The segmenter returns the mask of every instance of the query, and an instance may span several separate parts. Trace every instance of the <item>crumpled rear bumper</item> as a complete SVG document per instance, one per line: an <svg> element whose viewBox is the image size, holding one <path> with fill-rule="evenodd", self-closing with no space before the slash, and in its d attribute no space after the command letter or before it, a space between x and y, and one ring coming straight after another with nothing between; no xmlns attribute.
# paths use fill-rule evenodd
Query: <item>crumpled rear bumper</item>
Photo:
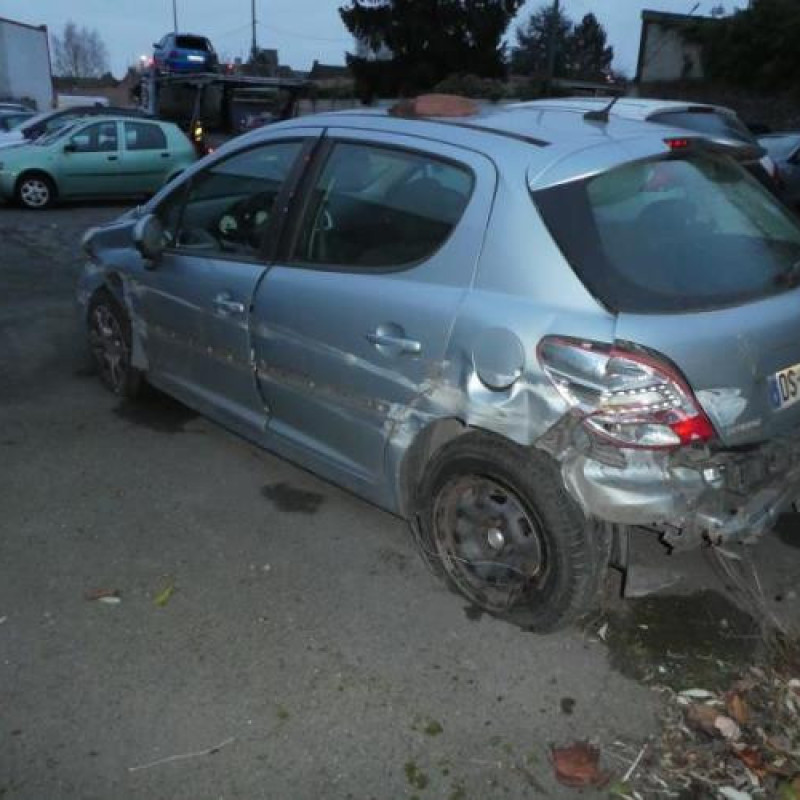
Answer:
<svg viewBox="0 0 800 800"><path fill-rule="evenodd" d="M602 452L573 452L560 459L564 482L573 497L589 516L614 524L649 527L660 530L666 543L679 548L696 546L706 541L720 544L735 541L753 541L773 528L779 516L800 498L800 434L778 442L771 442L748 450L715 452L703 449L690 449L668 452L617 450L609 454Z"/></svg>

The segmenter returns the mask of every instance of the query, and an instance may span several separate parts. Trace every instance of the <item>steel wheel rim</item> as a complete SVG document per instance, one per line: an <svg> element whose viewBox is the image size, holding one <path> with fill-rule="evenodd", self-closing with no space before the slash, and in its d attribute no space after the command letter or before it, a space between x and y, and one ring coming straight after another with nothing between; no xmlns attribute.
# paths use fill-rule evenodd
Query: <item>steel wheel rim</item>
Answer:
<svg viewBox="0 0 800 800"><path fill-rule="evenodd" d="M37 208L45 206L48 202L50 198L50 190L48 186L44 181L36 179L28 179L21 184L20 191L20 195L26 205Z"/></svg>
<svg viewBox="0 0 800 800"><path fill-rule="evenodd" d="M89 336L90 345L93 355L105 383L117 394L121 393L127 378L129 351L118 320L115 314L105 305L99 305L92 311Z"/></svg>
<svg viewBox="0 0 800 800"><path fill-rule="evenodd" d="M434 535L437 552L447 573L462 593L479 606L494 612L506 612L542 584L548 569L547 548L540 521L515 492L495 479L483 476L467 475L454 478L447 482L438 495L434 510Z"/></svg>

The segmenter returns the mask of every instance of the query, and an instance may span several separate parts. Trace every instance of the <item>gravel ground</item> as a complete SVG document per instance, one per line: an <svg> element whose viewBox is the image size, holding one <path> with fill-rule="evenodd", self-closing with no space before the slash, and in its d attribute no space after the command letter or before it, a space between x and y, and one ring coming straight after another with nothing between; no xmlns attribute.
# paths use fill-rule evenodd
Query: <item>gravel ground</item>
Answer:
<svg viewBox="0 0 800 800"><path fill-rule="evenodd" d="M37 214L0 207L0 751L0 799L82 798L212 799L443 798L450 800L575 796L553 780L548 747L589 738L606 747L619 738L639 742L656 732L657 695L613 667L605 644L577 629L542 638L487 617L478 618L422 568L400 521L237 438L160 395L139 406L123 405L87 373L74 321L71 290L80 264L79 238L84 228L120 214L121 207L71 206ZM785 594L798 578L789 533L779 547L769 585ZM86 601L86 592L103 588L120 592L119 604ZM175 588L162 607L153 602L169 586Z"/></svg>

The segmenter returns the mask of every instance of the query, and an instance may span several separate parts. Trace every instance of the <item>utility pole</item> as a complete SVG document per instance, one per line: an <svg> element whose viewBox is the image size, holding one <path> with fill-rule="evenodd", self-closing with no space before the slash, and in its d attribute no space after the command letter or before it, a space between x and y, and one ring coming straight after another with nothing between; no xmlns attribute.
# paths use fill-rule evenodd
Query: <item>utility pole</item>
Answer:
<svg viewBox="0 0 800 800"><path fill-rule="evenodd" d="M177 4L177 0L172 0L173 12L173 21L174 33L178 33L178 27Z"/></svg>
<svg viewBox="0 0 800 800"><path fill-rule="evenodd" d="M251 59L254 63L257 59L258 54L257 37L257 30L256 7L256 0L251 0L252 31Z"/></svg>

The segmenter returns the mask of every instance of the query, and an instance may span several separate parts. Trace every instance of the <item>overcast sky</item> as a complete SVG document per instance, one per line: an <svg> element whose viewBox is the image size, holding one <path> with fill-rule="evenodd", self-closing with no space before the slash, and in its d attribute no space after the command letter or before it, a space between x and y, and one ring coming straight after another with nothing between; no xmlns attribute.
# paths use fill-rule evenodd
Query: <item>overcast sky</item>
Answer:
<svg viewBox="0 0 800 800"><path fill-rule="evenodd" d="M141 54L150 52L151 44L172 28L172 0L21 0L0 0L0 15L23 22L48 25L51 31L59 31L68 19L97 29L108 46L112 70L119 78ZM344 53L351 45L351 41L336 12L343 0L257 0L259 46L279 48L281 62L297 69L308 69L315 58L327 64L343 63ZM567 12L576 19L592 10L606 27L616 52L615 66L632 76L635 70L639 39L641 9L645 8L686 13L694 7L694 0L562 0ZM220 54L230 58L248 53L250 40L250 0L177 0L180 29L210 36ZM541 0L528 0L518 19L522 20L541 4ZM697 13L708 13L720 0L702 0ZM727 10L743 5L744 0L723 0Z"/></svg>

